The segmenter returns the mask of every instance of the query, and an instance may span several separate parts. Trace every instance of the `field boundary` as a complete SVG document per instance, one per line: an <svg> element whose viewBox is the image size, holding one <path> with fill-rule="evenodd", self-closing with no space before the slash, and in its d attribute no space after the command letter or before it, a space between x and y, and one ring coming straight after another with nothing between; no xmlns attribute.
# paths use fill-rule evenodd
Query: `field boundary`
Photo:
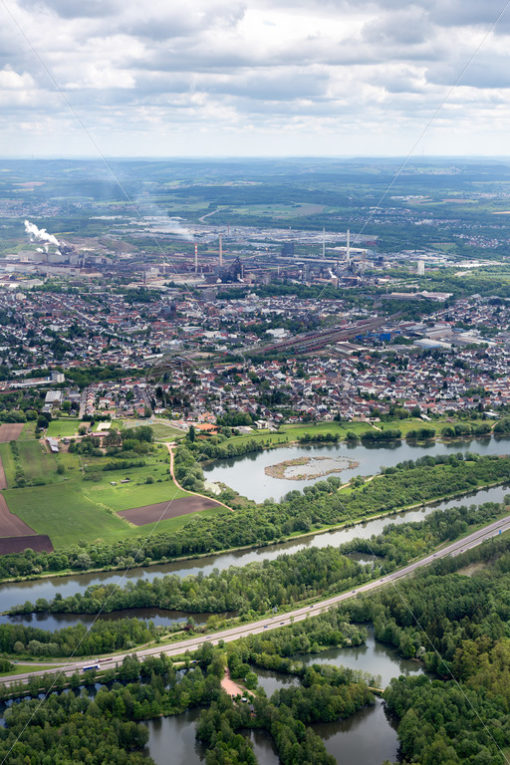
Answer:
<svg viewBox="0 0 510 765"><path fill-rule="evenodd" d="M235 512L232 508L227 505L219 500L211 498L207 495L202 494L197 492L192 492L185 489L180 485L175 476L174 467L174 456L173 445L167 442L166 445L170 455L170 472L172 479L177 487L182 491L186 492L192 496L198 497L212 502L216 505L222 506L223 507L231 512Z"/></svg>

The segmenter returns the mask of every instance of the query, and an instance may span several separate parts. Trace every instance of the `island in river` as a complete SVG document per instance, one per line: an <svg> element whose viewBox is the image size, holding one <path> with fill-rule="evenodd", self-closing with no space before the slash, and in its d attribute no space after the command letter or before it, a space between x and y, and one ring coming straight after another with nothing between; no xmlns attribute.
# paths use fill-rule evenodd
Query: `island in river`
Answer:
<svg viewBox="0 0 510 765"><path fill-rule="evenodd" d="M338 457L320 456L311 457L309 456L302 456L272 465L266 466L263 471L268 475L274 478L293 480L306 480L313 478L321 477L349 469L353 469L359 466L359 462L342 456Z"/></svg>

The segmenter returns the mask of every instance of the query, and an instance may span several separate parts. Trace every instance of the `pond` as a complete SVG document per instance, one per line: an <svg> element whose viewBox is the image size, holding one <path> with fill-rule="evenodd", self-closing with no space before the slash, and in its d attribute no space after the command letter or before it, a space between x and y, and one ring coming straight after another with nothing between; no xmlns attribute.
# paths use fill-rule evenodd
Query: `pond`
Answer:
<svg viewBox="0 0 510 765"><path fill-rule="evenodd" d="M10 616L6 614L0 614L0 624L15 624L53 631L78 624L92 625L96 619L103 621L109 621L124 618L136 618L151 621L157 626L164 626L169 627L175 624L185 623L190 615L196 624L204 624L208 619L208 614L191 614L175 611L167 611L155 608L142 608L138 609L125 609L100 615L90 614L67 614L33 613Z"/></svg>
<svg viewBox="0 0 510 765"><path fill-rule="evenodd" d="M374 706L362 709L347 720L316 724L312 726L317 734L323 739L327 751L335 757L337 763L348 765L380 765L385 759L397 761L399 742L393 722L386 713L384 703L378 697ZM393 678L403 674L418 674L423 671L418 663L401 659L392 649L374 641L373 629L369 629L366 645L361 647L331 649L318 655L300 656L294 657L308 664L332 664L359 670L380 677L383 687ZM198 709L174 717L148 721L149 733L148 751L158 765L201 765L204 761L201 757L203 750L195 741L195 723L199 715ZM247 731L254 745L254 750L260 765L277 765L278 759L271 737L263 731ZM267 670L257 669L258 682L269 697L280 688L298 685L300 680L294 677Z"/></svg>
<svg viewBox="0 0 510 765"><path fill-rule="evenodd" d="M322 738L326 749L335 759L339 765L380 765L386 760L393 762L398 761L399 743L397 733L393 724L386 712L385 706L381 699L377 699L374 706L361 709L349 719L326 723L314 724L313 729Z"/></svg>
<svg viewBox="0 0 510 765"><path fill-rule="evenodd" d="M404 659L391 647L376 641L374 635L373 628L369 627L366 643L361 646L346 647L329 649L318 654L309 654L305 656L295 656L294 658L303 661L306 665L321 664L326 664L346 667L350 669L362 671L369 675L374 686L385 688L393 677L422 674L423 670L421 664L416 661Z"/></svg>
<svg viewBox="0 0 510 765"><path fill-rule="evenodd" d="M146 721L149 732L149 739L146 750L157 765L202 765L205 761L205 748L196 739L196 722L200 714L200 709L195 709L176 716ZM262 730L248 730L243 732L251 741L259 765L278 765L279 761L271 736Z"/></svg>

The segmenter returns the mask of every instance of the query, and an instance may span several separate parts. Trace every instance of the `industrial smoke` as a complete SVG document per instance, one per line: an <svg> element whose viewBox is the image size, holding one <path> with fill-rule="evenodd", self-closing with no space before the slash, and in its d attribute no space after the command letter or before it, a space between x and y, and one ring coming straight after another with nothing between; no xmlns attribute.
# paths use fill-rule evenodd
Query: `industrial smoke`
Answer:
<svg viewBox="0 0 510 765"><path fill-rule="evenodd" d="M47 244L52 244L58 247L60 243L57 238L53 235L48 233L45 228L40 229L34 224L27 220L25 220L24 223L26 233L30 236L31 241L41 241L49 243Z"/></svg>

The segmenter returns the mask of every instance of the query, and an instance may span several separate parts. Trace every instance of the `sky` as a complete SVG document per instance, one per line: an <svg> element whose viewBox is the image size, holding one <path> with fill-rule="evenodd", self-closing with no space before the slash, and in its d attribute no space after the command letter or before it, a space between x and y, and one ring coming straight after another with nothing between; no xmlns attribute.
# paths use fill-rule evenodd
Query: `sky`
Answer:
<svg viewBox="0 0 510 765"><path fill-rule="evenodd" d="M293 0L29 0L0 0L0 156L161 156L354 156L509 155L510 117L510 3L487 0Z"/></svg>

